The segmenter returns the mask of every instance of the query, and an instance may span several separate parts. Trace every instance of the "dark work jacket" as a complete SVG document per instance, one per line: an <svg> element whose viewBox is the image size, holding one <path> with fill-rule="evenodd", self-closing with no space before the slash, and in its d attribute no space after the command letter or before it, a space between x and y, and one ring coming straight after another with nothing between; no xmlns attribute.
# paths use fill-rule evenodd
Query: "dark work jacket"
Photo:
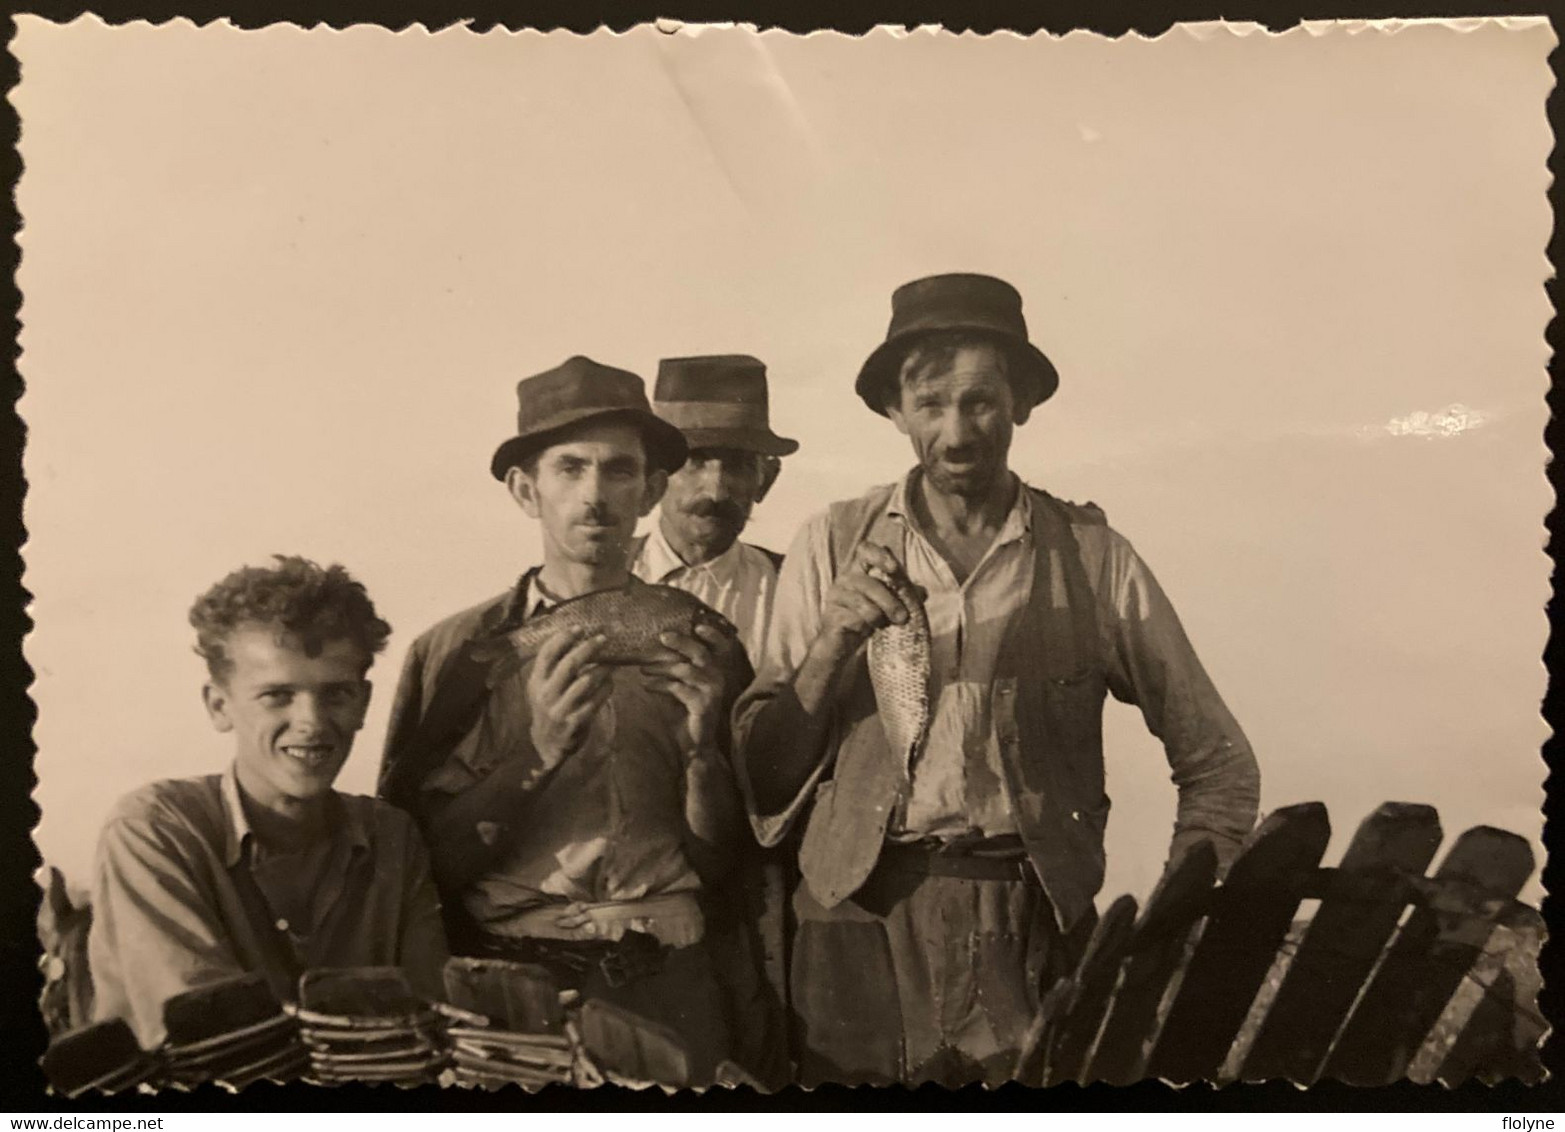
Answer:
<svg viewBox="0 0 1565 1132"><path fill-rule="evenodd" d="M992 707L1005 776L1022 842L1065 931L1088 913L1105 876L1104 835L1110 801L1105 794L1101 720L1107 685L1095 602L1071 528L1071 522L1104 523L1101 510L1062 503L1039 489L1032 490L1035 573L1029 603L1007 628L998 660ZM836 763L831 778L819 785L800 849L800 869L816 898L831 907L855 893L876 865L895 803L908 786L906 772L892 754L879 719L863 648L844 672L831 733ZM830 509L830 546L834 572L866 537L895 547L899 541L885 516L890 486L860 498L835 504ZM1059 585L1068 600L1059 608L1049 599Z"/></svg>

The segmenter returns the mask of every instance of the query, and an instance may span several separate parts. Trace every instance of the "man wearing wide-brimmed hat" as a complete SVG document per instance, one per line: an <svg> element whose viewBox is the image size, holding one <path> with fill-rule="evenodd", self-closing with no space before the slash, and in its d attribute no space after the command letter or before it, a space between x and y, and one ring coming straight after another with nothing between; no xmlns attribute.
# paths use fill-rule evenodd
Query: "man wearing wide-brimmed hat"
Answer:
<svg viewBox="0 0 1565 1132"><path fill-rule="evenodd" d="M394 706L381 778L382 795L412 811L424 826L455 952L541 965L562 985L668 1028L683 1047L690 1078L669 1084L710 1082L730 1051L733 1023L713 969L702 900L727 873L735 844L748 838L727 749L727 710L751 673L740 646L710 626L663 636L668 658L638 668L597 661L606 636L597 625L560 629L518 667L507 634L570 599L618 587L640 587L628 568L635 525L655 507L671 473L685 465L688 447L680 431L651 412L640 377L578 356L518 384L517 432L498 447L489 468L542 533L543 559L506 593L439 623L413 644Z"/></svg>
<svg viewBox="0 0 1565 1132"><path fill-rule="evenodd" d="M803 822L790 993L806 1082L1000 1082L1011 1076L1042 992L1073 960L1102 882L1107 817L1100 720L1106 692L1137 706L1164 746L1180 796L1171 852L1208 840L1226 862L1255 821L1260 774L1247 740L1208 679L1167 599L1144 563L1095 506L1069 504L1021 482L1007 464L1013 430L1058 388L1056 368L1029 339L1018 292L998 278L958 273L916 280L894 292L890 332L861 369L855 388L864 402L909 437L917 463L902 480L832 506L806 523L789 550L757 679L734 710L741 773L759 840L776 845ZM867 638L890 623L916 625L921 612L928 620L927 732L896 748L866 661Z"/></svg>
<svg viewBox="0 0 1565 1132"><path fill-rule="evenodd" d="M755 356L732 354L670 358L660 361L651 406L660 418L680 429L690 450L685 464L672 474L649 533L638 538L632 569L643 580L685 589L724 615L735 626L751 658L758 658L771 617L781 554L740 540L752 511L777 481L782 458L798 451L797 441L777 435L771 427L766 366ZM725 950L742 968L727 982L738 990L749 985L746 945L760 944L769 987L758 984L736 1010L753 1019L747 1031L771 1057L753 1056L775 1063L787 1050L781 1007L786 998L785 905L795 869L780 850L763 853L752 843L738 866L743 903L732 909L728 927L736 942Z"/></svg>
<svg viewBox="0 0 1565 1132"><path fill-rule="evenodd" d="M685 464L672 474L651 531L639 540L633 569L639 578L686 589L726 616L737 628L751 657L758 655L770 619L780 554L739 540L754 507L762 501L777 479L781 458L797 451L798 442L777 435L770 427L766 367L749 355L709 355L661 360L653 396L653 412L682 431L690 451Z"/></svg>

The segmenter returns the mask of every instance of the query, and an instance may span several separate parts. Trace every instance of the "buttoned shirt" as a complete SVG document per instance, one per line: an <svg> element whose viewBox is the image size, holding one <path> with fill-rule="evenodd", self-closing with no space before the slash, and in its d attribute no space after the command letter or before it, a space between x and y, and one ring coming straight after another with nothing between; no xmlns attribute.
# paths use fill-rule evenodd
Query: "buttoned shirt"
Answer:
<svg viewBox="0 0 1565 1132"><path fill-rule="evenodd" d="M926 588L933 647L931 689L933 709L929 739L911 771L906 802L892 814L888 838L975 839L1009 833L1016 827L999 758L990 687L1001 638L1007 625L1027 604L1034 569L1029 494L1023 489L980 566L962 584L910 514L907 497L919 473L916 468L895 487L886 512L904 538L890 549L903 561L911 580ZM1074 528L1082 562L1097 603L1108 686L1117 699L1140 706L1152 733L1164 739L1170 765L1181 783L1199 767L1252 765L1248 743L1206 675L1174 611L1151 572L1126 539L1103 523ZM795 539L780 579L772 626L753 687L781 687L791 682L821 627L825 595L833 583L828 512L810 518ZM764 844L775 841L806 805L825 767L820 768L781 813L756 815L756 829ZM1056 606L1065 602L1063 590L1048 596Z"/></svg>
<svg viewBox="0 0 1565 1132"><path fill-rule="evenodd" d="M760 549L737 540L723 553L706 562L688 566L668 542L660 521L653 523L633 561L631 571L644 581L676 587L692 594L728 619L736 628L749 656L759 657L773 610L778 572L771 558Z"/></svg>
<svg viewBox="0 0 1565 1132"><path fill-rule="evenodd" d="M492 682L475 719L446 758L422 783L428 833L436 854L469 839L469 829L492 850L454 894L473 923L490 936L526 934L516 925L523 914L548 904L622 902L702 888L693 852L716 856L744 831L742 807L727 759L719 751L689 752L684 706L668 694L648 688L639 668L620 666L611 668L612 692L591 721L580 746L551 771L545 771L530 738L529 661ZM525 577L517 593L528 592L524 620L540 615L555 603L536 583L536 570ZM462 805L504 768L517 788L493 795L493 803ZM416 646L409 669L440 663ZM399 702L420 682L406 676Z"/></svg>
<svg viewBox="0 0 1565 1132"><path fill-rule="evenodd" d="M420 994L439 996L446 949L440 909L425 849L412 820L400 810L371 798L331 793L326 835L295 852L276 852L263 845L250 828L231 769L225 774L156 782L125 796L112 813L99 839L89 949L97 1019L124 1018L147 1049L164 1040L163 1004L175 995L214 980L249 972L263 972L281 1001L294 1000L299 973L311 967L402 966Z"/></svg>

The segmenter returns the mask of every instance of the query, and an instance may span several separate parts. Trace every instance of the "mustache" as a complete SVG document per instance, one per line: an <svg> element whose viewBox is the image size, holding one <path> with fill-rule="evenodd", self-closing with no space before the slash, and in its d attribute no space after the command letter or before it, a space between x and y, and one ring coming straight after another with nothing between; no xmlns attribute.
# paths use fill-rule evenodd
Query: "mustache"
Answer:
<svg viewBox="0 0 1565 1132"><path fill-rule="evenodd" d="M694 500L683 508L686 514L696 517L724 521L728 523L741 523L746 517L745 510L732 500L719 500L706 498Z"/></svg>
<svg viewBox="0 0 1565 1132"><path fill-rule="evenodd" d="M600 526L610 526L614 524L615 520L612 510L605 505L590 505L583 511L581 520L583 523Z"/></svg>

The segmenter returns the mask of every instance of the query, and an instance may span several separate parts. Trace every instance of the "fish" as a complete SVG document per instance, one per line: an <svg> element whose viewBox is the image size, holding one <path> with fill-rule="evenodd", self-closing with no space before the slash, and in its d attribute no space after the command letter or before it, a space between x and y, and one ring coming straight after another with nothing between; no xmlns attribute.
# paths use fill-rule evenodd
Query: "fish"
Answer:
<svg viewBox="0 0 1565 1132"><path fill-rule="evenodd" d="M867 663L880 718L893 754L907 767L921 752L929 733L931 710L932 643L930 626L923 602L906 579L894 579L881 569L870 567L868 573L895 591L912 614L905 623L884 625L870 636L867 649Z"/></svg>
<svg viewBox="0 0 1565 1132"><path fill-rule="evenodd" d="M509 670L533 658L547 640L564 629L582 629L607 636L593 662L613 666L637 666L651 664L667 658L668 651L658 638L669 631L693 635L698 627L706 624L737 640L738 632L729 620L686 591L664 585L634 582L624 586L595 592L561 602L480 650L480 658L491 659L504 655Z"/></svg>

